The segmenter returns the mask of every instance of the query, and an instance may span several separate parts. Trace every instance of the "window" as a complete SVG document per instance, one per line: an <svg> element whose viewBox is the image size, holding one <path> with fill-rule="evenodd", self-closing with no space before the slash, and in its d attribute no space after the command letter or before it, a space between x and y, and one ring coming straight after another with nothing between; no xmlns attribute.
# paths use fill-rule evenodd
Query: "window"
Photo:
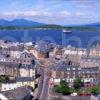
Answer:
<svg viewBox="0 0 100 100"><path fill-rule="evenodd" d="M78 70L81 70L81 68L78 68Z"/></svg>
<svg viewBox="0 0 100 100"><path fill-rule="evenodd" d="M70 68L67 68L67 70L70 70Z"/></svg>
<svg viewBox="0 0 100 100"><path fill-rule="evenodd" d="M75 68L72 68L72 70L75 70Z"/></svg>

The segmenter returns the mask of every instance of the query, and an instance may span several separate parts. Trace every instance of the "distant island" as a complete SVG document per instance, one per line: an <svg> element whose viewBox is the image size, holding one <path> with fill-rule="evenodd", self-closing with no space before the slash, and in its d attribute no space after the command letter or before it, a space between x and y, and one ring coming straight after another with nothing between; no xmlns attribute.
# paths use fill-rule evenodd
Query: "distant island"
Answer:
<svg viewBox="0 0 100 100"><path fill-rule="evenodd" d="M84 30L89 31L98 31L100 30L92 27L80 27L76 26L78 27L74 26L70 27L66 26L54 25L42 25L40 26L26 27L24 27L20 26L22 27L14 26L0 26L0 30L33 30L31 29L36 30L43 30L41 29L45 30L56 29L60 29L73 30L82 30L86 31Z"/></svg>
<svg viewBox="0 0 100 100"><path fill-rule="evenodd" d="M53 24L46 24L32 21L23 19L15 19L11 21L3 20L5 19L0 19L0 30L25 30L34 29L38 30L42 29L46 30L53 29L59 29L74 30L79 30L94 31L100 31L98 27L100 27L100 24L99 23L95 24L97 23L86 25L82 25L76 26L72 25L74 26L65 26Z"/></svg>

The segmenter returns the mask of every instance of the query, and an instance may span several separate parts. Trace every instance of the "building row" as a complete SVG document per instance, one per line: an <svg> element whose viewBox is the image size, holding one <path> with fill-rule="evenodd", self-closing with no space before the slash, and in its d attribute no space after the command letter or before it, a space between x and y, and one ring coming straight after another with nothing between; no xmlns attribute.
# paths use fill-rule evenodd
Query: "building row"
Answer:
<svg viewBox="0 0 100 100"><path fill-rule="evenodd" d="M51 82L56 83L58 83L62 80L66 80L69 84L70 82L70 84L74 82L74 80L78 77L80 77L84 83L88 83L86 82L93 84L98 84L100 81L100 68L98 67L92 67L92 65L89 69L88 67L84 68L80 67L81 66L77 66L73 65L75 66L68 64L70 63L63 62L61 63L60 63L54 66L51 71Z"/></svg>

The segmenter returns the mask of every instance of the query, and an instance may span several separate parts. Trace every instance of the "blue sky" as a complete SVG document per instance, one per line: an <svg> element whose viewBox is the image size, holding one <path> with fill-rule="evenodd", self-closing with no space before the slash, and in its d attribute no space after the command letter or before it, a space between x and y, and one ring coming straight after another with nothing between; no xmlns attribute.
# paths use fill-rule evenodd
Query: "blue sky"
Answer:
<svg viewBox="0 0 100 100"><path fill-rule="evenodd" d="M2 19L12 20L16 18L23 18L39 22L53 24L61 24L65 25L74 24L84 24L89 23L100 22L100 0L2 0L2 2L0 2L0 18Z"/></svg>

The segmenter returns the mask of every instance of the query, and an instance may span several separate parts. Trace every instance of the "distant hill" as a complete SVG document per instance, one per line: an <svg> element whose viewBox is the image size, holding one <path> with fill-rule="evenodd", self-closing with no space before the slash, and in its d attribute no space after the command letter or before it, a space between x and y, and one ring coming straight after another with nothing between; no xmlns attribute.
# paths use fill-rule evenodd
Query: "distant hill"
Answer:
<svg viewBox="0 0 100 100"><path fill-rule="evenodd" d="M6 30L4 29L8 30L12 30L23 29L32 29L36 28L40 29L44 28L42 29L61 29L76 30L95 30L93 31L98 30L99 30L100 26L100 22L96 23L89 24L83 25L79 25L65 26L53 24L46 24L37 22L24 19L15 19L11 21L6 20L2 19L0 19L0 30Z"/></svg>
<svg viewBox="0 0 100 100"><path fill-rule="evenodd" d="M95 22L97 23L94 23L83 25L82 26L92 27L96 28L100 28L100 22Z"/></svg>
<svg viewBox="0 0 100 100"><path fill-rule="evenodd" d="M44 25L39 26L36 28L49 28L56 29L54 28L59 29L63 28L63 26L54 24L46 24Z"/></svg>
<svg viewBox="0 0 100 100"><path fill-rule="evenodd" d="M11 21L3 20L5 19L0 19L0 26L8 26L21 27L31 27L45 25L42 23L36 22L28 20L22 19L15 19Z"/></svg>

